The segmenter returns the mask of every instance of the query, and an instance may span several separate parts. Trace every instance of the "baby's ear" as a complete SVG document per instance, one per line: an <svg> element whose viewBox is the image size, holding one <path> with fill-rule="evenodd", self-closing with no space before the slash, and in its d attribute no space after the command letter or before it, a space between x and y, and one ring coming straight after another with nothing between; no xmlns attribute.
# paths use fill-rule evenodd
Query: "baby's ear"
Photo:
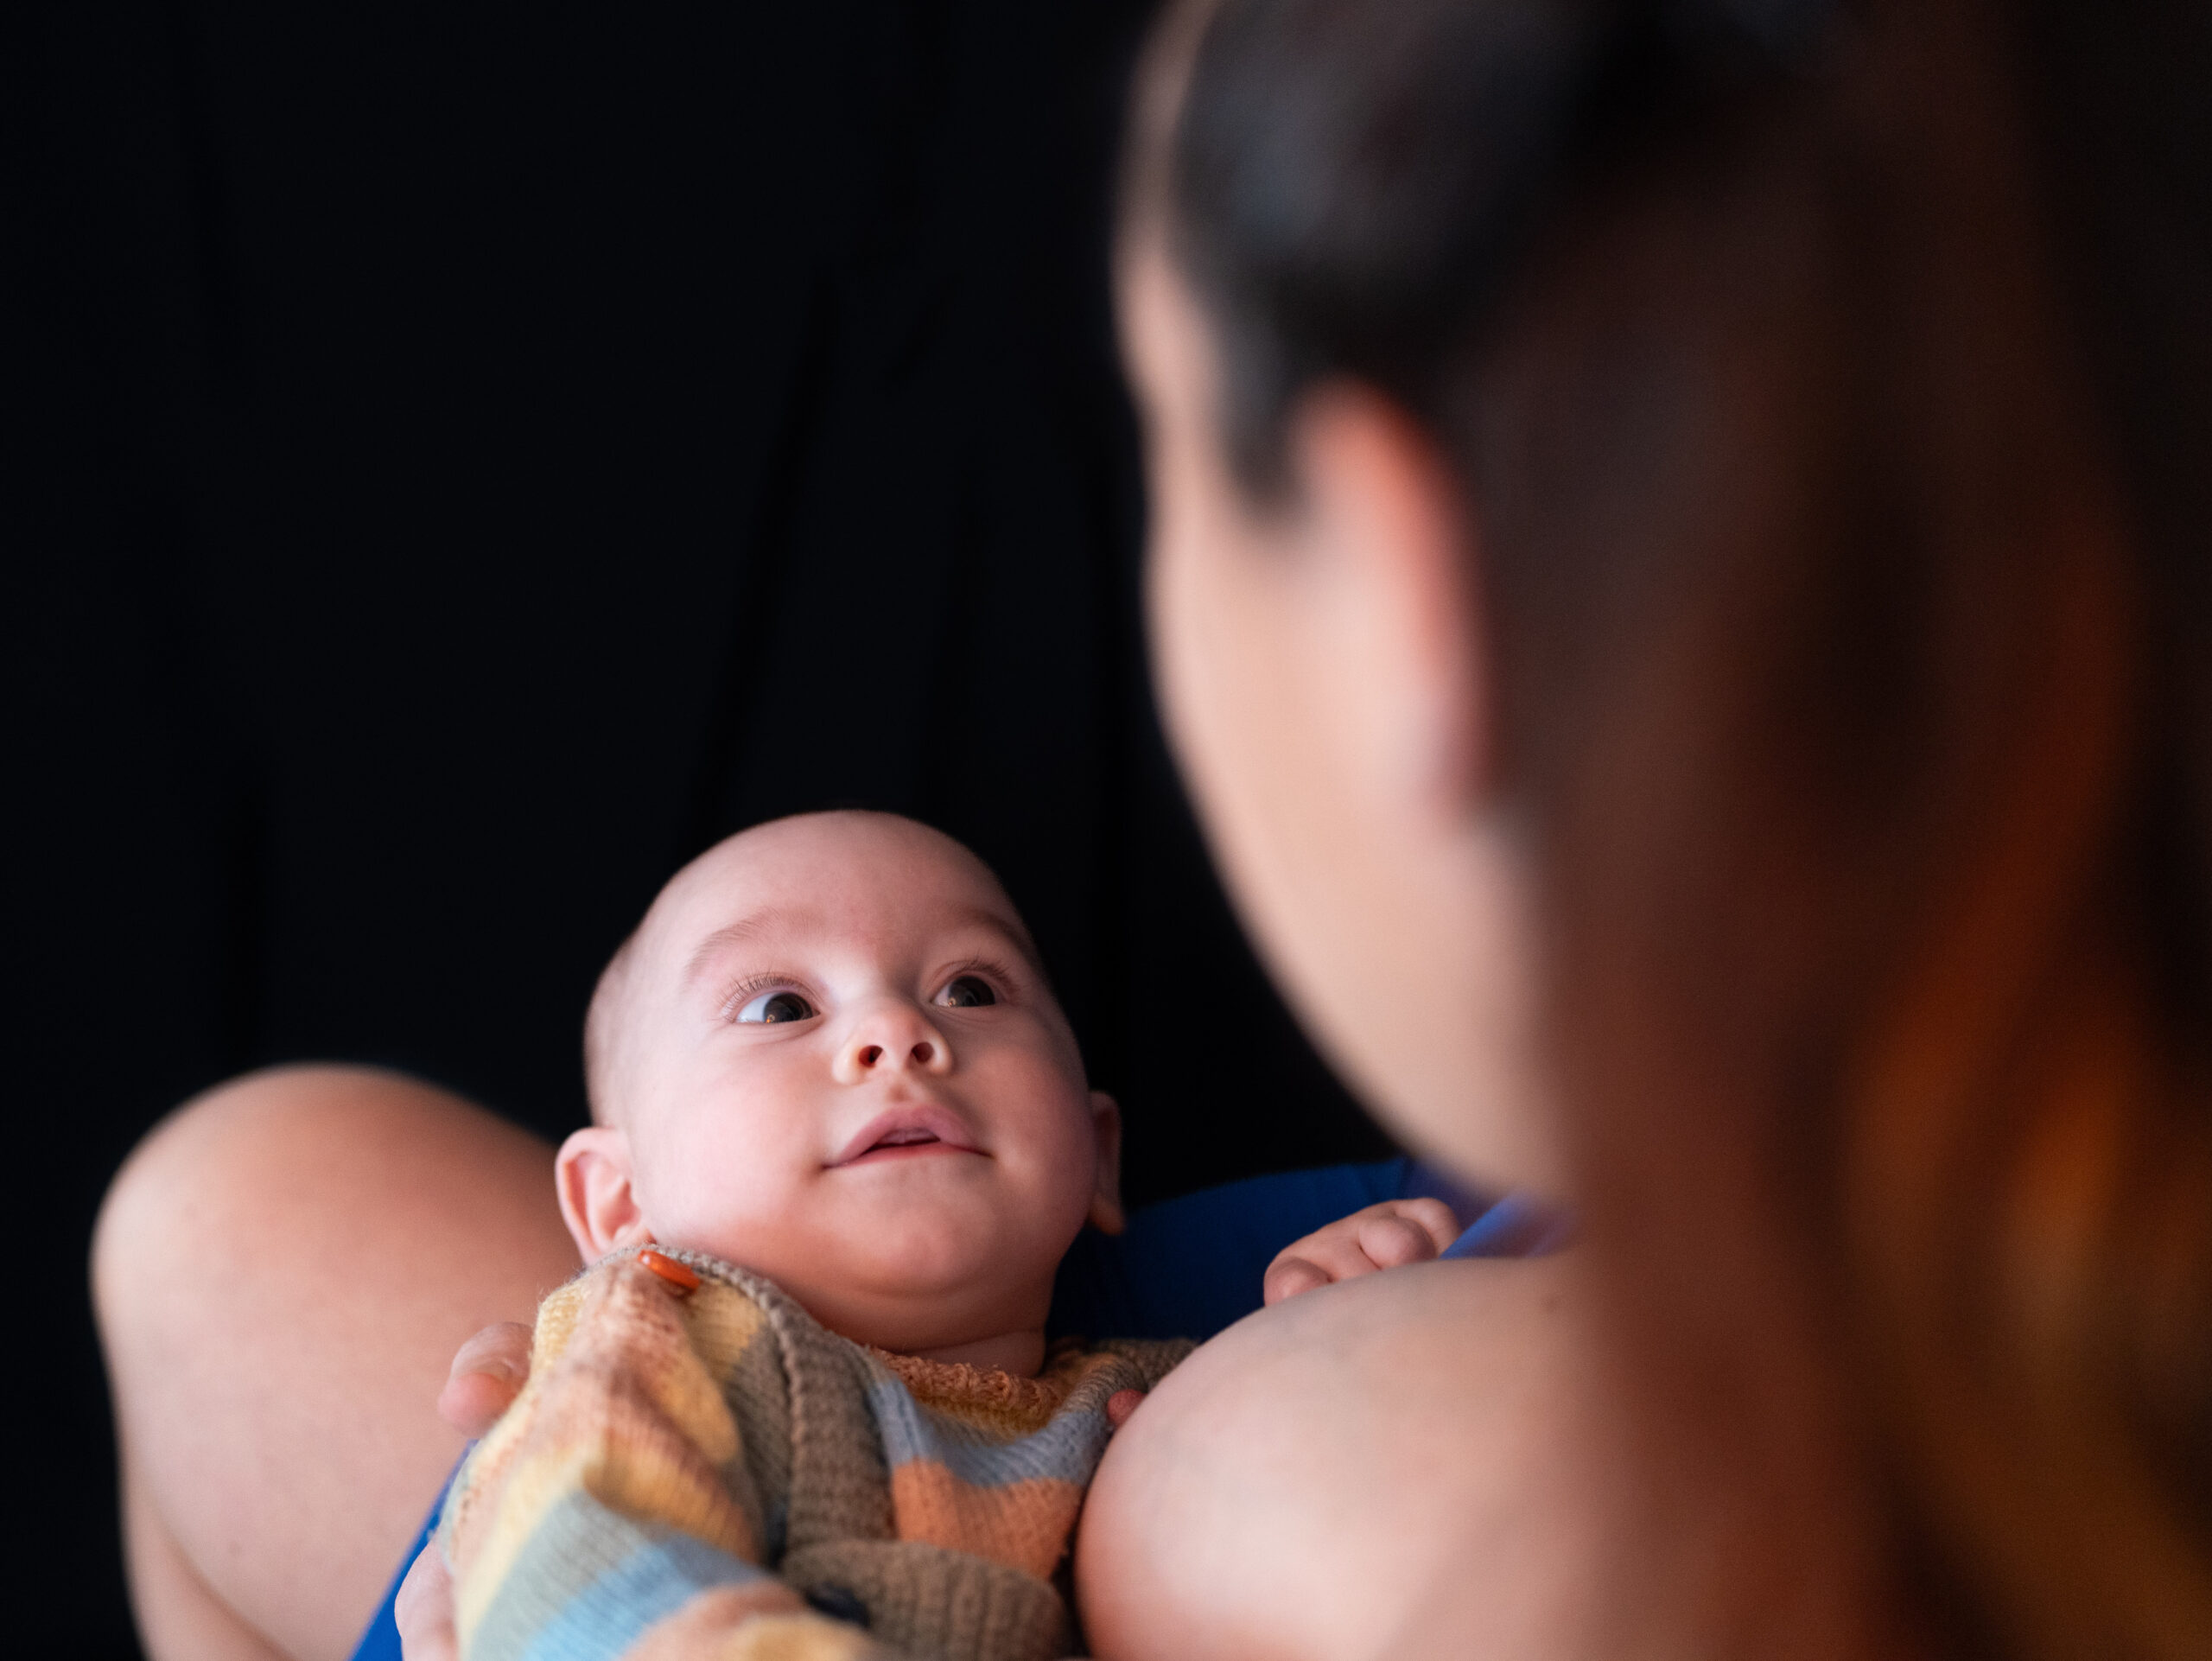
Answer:
<svg viewBox="0 0 2212 1661"><path fill-rule="evenodd" d="M1089 1223L1105 1234L1119 1234L1126 1224L1119 1186L1122 1136L1122 1121L1117 1102L1108 1093L1093 1090L1089 1096L1096 1149L1096 1182L1088 1217Z"/></svg>
<svg viewBox="0 0 2212 1661"><path fill-rule="evenodd" d="M563 1218L585 1261L592 1263L618 1247L650 1239L633 1188L631 1154L626 1132L611 1125L591 1125L569 1135L556 1157L556 1189Z"/></svg>

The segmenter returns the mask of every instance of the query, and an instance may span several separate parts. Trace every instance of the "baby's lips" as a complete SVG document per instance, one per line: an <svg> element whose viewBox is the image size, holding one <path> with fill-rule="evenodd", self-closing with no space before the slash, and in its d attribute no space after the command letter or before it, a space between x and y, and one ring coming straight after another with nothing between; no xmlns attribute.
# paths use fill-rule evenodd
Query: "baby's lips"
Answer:
<svg viewBox="0 0 2212 1661"><path fill-rule="evenodd" d="M923 1131L936 1141L963 1152L982 1152L972 1132L956 1113L932 1102L908 1102L889 1108L874 1117L845 1145L830 1162L833 1167L850 1164L898 1132Z"/></svg>

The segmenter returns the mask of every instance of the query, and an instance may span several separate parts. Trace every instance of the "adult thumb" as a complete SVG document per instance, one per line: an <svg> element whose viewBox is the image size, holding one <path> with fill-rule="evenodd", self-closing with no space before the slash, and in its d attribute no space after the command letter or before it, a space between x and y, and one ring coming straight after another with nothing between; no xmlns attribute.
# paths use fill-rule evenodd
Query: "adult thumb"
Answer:
<svg viewBox="0 0 2212 1661"><path fill-rule="evenodd" d="M441 1417L466 1437L480 1437L492 1427L520 1391L528 1378L532 1333L531 1327L517 1322L500 1322L484 1328L467 1340L458 1351L436 1404Z"/></svg>

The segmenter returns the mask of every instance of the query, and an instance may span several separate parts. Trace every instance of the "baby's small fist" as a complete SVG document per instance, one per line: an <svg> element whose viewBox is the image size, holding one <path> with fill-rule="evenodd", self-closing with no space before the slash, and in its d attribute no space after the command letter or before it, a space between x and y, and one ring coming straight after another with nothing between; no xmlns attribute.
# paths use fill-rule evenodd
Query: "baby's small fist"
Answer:
<svg viewBox="0 0 2212 1661"><path fill-rule="evenodd" d="M1270 1305L1317 1287L1390 1268L1433 1259L1452 1244L1459 1231L1457 1219L1449 1206L1436 1199L1389 1200L1365 1208L1299 1240L1277 1255L1263 1279L1263 1301Z"/></svg>

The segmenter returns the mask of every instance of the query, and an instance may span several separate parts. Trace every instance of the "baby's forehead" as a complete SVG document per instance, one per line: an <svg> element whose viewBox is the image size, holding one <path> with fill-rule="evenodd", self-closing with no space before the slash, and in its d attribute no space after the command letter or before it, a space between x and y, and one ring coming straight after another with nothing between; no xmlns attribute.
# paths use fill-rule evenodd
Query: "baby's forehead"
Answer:
<svg viewBox="0 0 2212 1661"><path fill-rule="evenodd" d="M744 949L810 943L895 951L960 932L995 934L1035 966L1035 952L1017 911L988 868L958 843L912 822L873 815L825 815L776 823L727 840L678 874L655 903L640 943L659 980L671 971L680 977L702 958Z"/></svg>

